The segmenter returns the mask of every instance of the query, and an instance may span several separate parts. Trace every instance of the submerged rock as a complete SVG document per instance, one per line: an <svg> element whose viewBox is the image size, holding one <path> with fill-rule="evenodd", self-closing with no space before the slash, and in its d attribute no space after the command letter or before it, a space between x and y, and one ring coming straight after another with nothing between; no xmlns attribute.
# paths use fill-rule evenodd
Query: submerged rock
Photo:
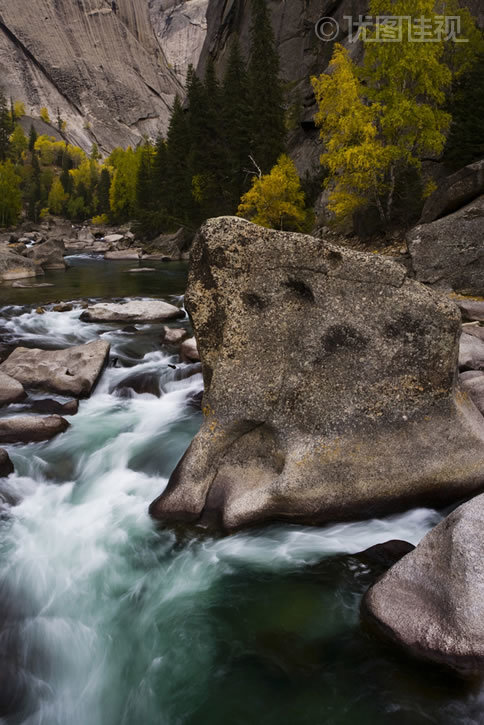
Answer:
<svg viewBox="0 0 484 725"><path fill-rule="evenodd" d="M12 377L0 371L0 406L7 405L21 401L25 396L25 391L22 384Z"/></svg>
<svg viewBox="0 0 484 725"><path fill-rule="evenodd" d="M110 346L105 340L99 340L93 342L61 350L50 350L30 349L22 347L16 348L7 359L0 366L0 371L10 375L27 387L38 388L63 395L71 395L77 397L86 397L90 394L100 375L109 355Z"/></svg>
<svg viewBox="0 0 484 725"><path fill-rule="evenodd" d="M0 479L8 476L14 472L14 467L12 462L6 450L0 447Z"/></svg>
<svg viewBox="0 0 484 725"><path fill-rule="evenodd" d="M0 419L0 443L23 443L36 442L48 440L63 432L69 427L69 423L63 417L56 415L46 417L28 416L23 416Z"/></svg>
<svg viewBox="0 0 484 725"><path fill-rule="evenodd" d="M118 260L122 261L127 260L136 260L141 259L142 251L139 247L134 249L111 251L107 251L104 255L105 260Z"/></svg>
<svg viewBox="0 0 484 725"><path fill-rule="evenodd" d="M484 420L466 396L456 395L455 368L461 315L454 304L407 277L404 268L377 256L337 247L313 237L267 230L236 218L212 219L203 226L193 248L186 302L198 340L205 385L203 426L170 479L167 489L150 507L154 518L220 524L226 531L265 520L280 519L312 523L389 513L411 505L445 502L484 488Z"/></svg>
<svg viewBox="0 0 484 725"><path fill-rule="evenodd" d="M465 674L480 673L484 668L484 535L484 494L458 508L427 535L414 551L397 563L369 590L363 602L362 613L379 628L381 632L415 656L449 666Z"/></svg>
<svg viewBox="0 0 484 725"><path fill-rule="evenodd" d="M101 303L88 307L81 315L81 320L87 322L115 322L138 323L154 323L186 316L184 312L175 306L165 302L157 300L150 300L146 301L132 301L124 303Z"/></svg>

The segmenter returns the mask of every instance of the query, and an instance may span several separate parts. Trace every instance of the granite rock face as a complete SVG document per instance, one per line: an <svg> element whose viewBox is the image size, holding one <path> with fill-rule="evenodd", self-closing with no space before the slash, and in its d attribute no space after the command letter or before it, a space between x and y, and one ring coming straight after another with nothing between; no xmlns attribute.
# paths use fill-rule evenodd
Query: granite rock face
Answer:
<svg viewBox="0 0 484 725"><path fill-rule="evenodd" d="M407 240L413 268L416 277L419 281L435 286L453 290L460 293L479 295L484 294L484 194L458 211L427 224L420 224L408 233Z"/></svg>
<svg viewBox="0 0 484 725"><path fill-rule="evenodd" d="M177 318L184 317L184 311L175 306L160 300L146 300L144 301L131 301L124 303L99 303L89 307L82 313L81 320L88 322L102 322L149 323L154 323Z"/></svg>
<svg viewBox="0 0 484 725"><path fill-rule="evenodd" d="M32 260L23 257L19 254L14 253L0 249L0 282L4 281L8 281L28 278L43 274L41 267Z"/></svg>
<svg viewBox="0 0 484 725"><path fill-rule="evenodd" d="M46 105L52 118L56 117L56 108L67 121L67 137L89 151L95 140L102 149L109 151L116 146L136 145L144 134L155 136L161 130L165 131L169 115L169 108L181 86L169 67L152 27L146 0L82 0L30 0L26 3L15 0L0 0L0 74L6 95L25 102L28 113L38 114L40 108Z"/></svg>
<svg viewBox="0 0 484 725"><path fill-rule="evenodd" d="M415 549L396 564L368 591L363 603L363 612L385 635L415 656L451 667L464 674L482 674L484 667L484 523L484 495L480 495L458 508L429 533Z"/></svg>
<svg viewBox="0 0 484 725"><path fill-rule="evenodd" d="M32 349L21 347L16 348L0 366L0 371L13 377L27 387L39 388L43 390L64 395L72 395L76 397L86 397L90 394L98 379L108 358L110 347L106 341L99 340L90 343L60 350L48 350Z"/></svg>
<svg viewBox="0 0 484 725"><path fill-rule="evenodd" d="M484 420L470 400L456 389L456 368L461 316L455 304L407 277L403 268L385 259L337 247L313 237L267 230L240 219L224 217L206 222L192 248L190 280L186 296L202 362L205 386L203 426L172 476L165 492L150 507L154 518L215 524L228 531L274 518L313 523L388 513L412 505L447 501L484 488Z"/></svg>

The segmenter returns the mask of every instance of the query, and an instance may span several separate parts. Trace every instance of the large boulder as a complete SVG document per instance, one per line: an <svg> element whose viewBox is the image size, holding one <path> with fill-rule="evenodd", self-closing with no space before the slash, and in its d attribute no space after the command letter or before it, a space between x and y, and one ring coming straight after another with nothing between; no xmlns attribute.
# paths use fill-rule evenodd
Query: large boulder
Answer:
<svg viewBox="0 0 484 725"><path fill-rule="evenodd" d="M0 250L0 282L33 277L44 274L42 268L33 261L18 254Z"/></svg>
<svg viewBox="0 0 484 725"><path fill-rule="evenodd" d="M21 401L25 396L25 391L21 383L8 375L0 371L0 406L7 405Z"/></svg>
<svg viewBox="0 0 484 725"><path fill-rule="evenodd" d="M475 199L480 195L484 194L484 158L463 168L446 178L426 201L420 220L421 224L429 223L457 210Z"/></svg>
<svg viewBox="0 0 484 725"><path fill-rule="evenodd" d="M52 350L30 349L22 347L17 347L0 366L0 372L10 375L27 387L39 388L43 390L64 395L71 395L77 397L86 397L90 394L100 375L109 355L110 346L105 340L99 340L93 342L61 350Z"/></svg>
<svg viewBox="0 0 484 725"><path fill-rule="evenodd" d="M172 234L163 234L159 236L146 245L146 253L143 257L157 260L179 260L184 258L189 249L193 236L185 228L181 227L178 231Z"/></svg>
<svg viewBox="0 0 484 725"><path fill-rule="evenodd" d="M415 656L450 666L465 674L480 673L484 667L484 495L480 495L458 508L427 535L414 551L399 561L369 590L363 602L363 613L381 632Z"/></svg>
<svg viewBox="0 0 484 725"><path fill-rule="evenodd" d="M33 247L27 250L26 255L45 270L66 269L66 264L63 258L66 252L64 242L61 240L50 239L40 244Z"/></svg>
<svg viewBox="0 0 484 725"><path fill-rule="evenodd" d="M63 417L56 415L46 417L30 416L22 416L7 418L0 418L0 443L23 443L36 442L48 440L63 432L69 427L69 423Z"/></svg>
<svg viewBox="0 0 484 725"><path fill-rule="evenodd" d="M483 341L474 335L463 333L460 339L459 353L458 360L460 370L484 370L484 341Z"/></svg>
<svg viewBox="0 0 484 725"><path fill-rule="evenodd" d="M450 289L465 294L484 295L484 195L460 210L429 224L421 224L410 231L407 237L408 246L412 261L412 266L416 277L419 281L432 285Z"/></svg>
<svg viewBox="0 0 484 725"><path fill-rule="evenodd" d="M81 320L87 322L99 322L114 323L118 322L129 323L155 323L178 318L185 316L184 312L177 307L168 303L157 300L146 300L144 301L132 301L124 303L101 303L88 307L81 315Z"/></svg>
<svg viewBox="0 0 484 725"><path fill-rule="evenodd" d="M263 229L241 219L228 217L207 221L193 246L186 304L191 315L203 366L205 389L203 426L169 481L167 489L150 507L154 518L220 524L226 531L273 518L312 523L389 513L412 505L447 501L484 488L484 420L467 396L456 394L455 374L461 314L453 303L407 277L403 268L383 258L338 247L312 237Z"/></svg>
<svg viewBox="0 0 484 725"><path fill-rule="evenodd" d="M183 362L187 363L200 362L200 356L198 351L196 339L192 337L182 343L180 349L180 355Z"/></svg>

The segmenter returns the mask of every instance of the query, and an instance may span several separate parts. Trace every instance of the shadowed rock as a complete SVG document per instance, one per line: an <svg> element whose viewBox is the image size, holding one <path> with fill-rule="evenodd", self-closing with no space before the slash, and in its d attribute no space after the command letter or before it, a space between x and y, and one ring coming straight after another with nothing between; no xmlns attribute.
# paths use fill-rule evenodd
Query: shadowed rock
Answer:
<svg viewBox="0 0 484 725"><path fill-rule="evenodd" d="M110 345L105 341L99 340L90 343L61 350L50 350L30 349L22 347L16 348L7 359L0 366L0 371L10 375L27 387L38 388L63 395L72 395L76 397L86 397L90 394L100 375L109 355Z"/></svg>
<svg viewBox="0 0 484 725"><path fill-rule="evenodd" d="M449 666L465 674L476 674L484 670L484 538L482 534L484 523L484 496L480 495L458 508L426 536L414 551L395 564L367 593L362 608L363 615L376 625L382 633L416 656Z"/></svg>
<svg viewBox="0 0 484 725"><path fill-rule="evenodd" d="M39 245L36 245L27 251L26 256L38 264L45 270L66 269L66 264L64 260L65 248L63 240L55 240L51 239Z"/></svg>
<svg viewBox="0 0 484 725"><path fill-rule="evenodd" d="M2 251L0 251L0 282L33 277L43 274L43 271L39 265L35 264L33 260L28 259L18 254Z"/></svg>
<svg viewBox="0 0 484 725"><path fill-rule="evenodd" d="M484 421L474 405L456 389L455 373L461 314L452 302L408 278L403 268L382 258L340 248L311 237L268 230L235 218L219 218L205 223L193 247L186 303L191 316L202 361L205 387L203 426L172 476L165 493L150 506L154 518L220 524L226 531L273 518L312 523L389 513L416 504L444 502L484 488Z"/></svg>
<svg viewBox="0 0 484 725"><path fill-rule="evenodd" d="M10 475L10 474L14 472L14 467L6 450L0 447L0 478L6 477Z"/></svg>
<svg viewBox="0 0 484 725"><path fill-rule="evenodd" d="M49 417L23 416L0 419L0 443L23 443L36 442L48 440L63 432L69 427L69 423L63 418L57 415L47 416Z"/></svg>

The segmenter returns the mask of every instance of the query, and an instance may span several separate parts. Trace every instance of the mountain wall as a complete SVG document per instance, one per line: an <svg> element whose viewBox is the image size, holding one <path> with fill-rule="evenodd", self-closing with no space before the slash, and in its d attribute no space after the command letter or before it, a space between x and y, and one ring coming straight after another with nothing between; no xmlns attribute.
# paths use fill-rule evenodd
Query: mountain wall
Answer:
<svg viewBox="0 0 484 725"><path fill-rule="evenodd" d="M36 115L41 107L46 106L55 119L58 107L62 117L68 121L67 137L85 148L90 148L94 141L106 152L118 145L136 144L145 134L154 136L166 127L175 93L181 90L180 83L169 65L154 31L147 0L0 0L0 81L7 95L25 102L29 114Z"/></svg>

